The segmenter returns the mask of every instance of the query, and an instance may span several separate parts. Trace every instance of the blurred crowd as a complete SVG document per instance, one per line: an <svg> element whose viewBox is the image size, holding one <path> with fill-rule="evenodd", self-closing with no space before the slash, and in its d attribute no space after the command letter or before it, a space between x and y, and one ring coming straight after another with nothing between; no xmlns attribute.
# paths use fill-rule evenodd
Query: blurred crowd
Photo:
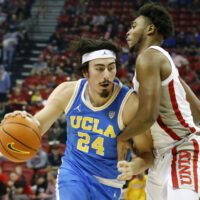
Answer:
<svg viewBox="0 0 200 200"><path fill-rule="evenodd" d="M18 47L22 46L24 45L22 45L27 36L26 29L28 19L30 18L31 6L33 4L34 0L1 0L0 5L0 42L1 40L0 47L0 53L3 64L5 68L5 69L9 70L13 60L13 58Z"/></svg>
<svg viewBox="0 0 200 200"><path fill-rule="evenodd" d="M58 23L55 31L49 39L47 47L41 53L38 58L38 61L34 63L30 76L21 82L17 82L13 85L9 74L10 70L16 50L23 49L23 41L28 39L26 28L27 19L31 18L31 6L35 0L0 0L0 35L1 39L0 48L1 57L0 76L0 120L5 113L15 110L26 110L31 113L34 114L44 106L47 98L51 92L56 86L65 81L78 80L80 77L76 72L79 62L71 47L71 42L80 37L85 37L97 39L102 38L110 39L116 43L122 48L121 61L121 66L117 73L122 82L131 87L131 82L134 72L134 65L136 57L135 53L128 50L125 38L131 22L136 15L136 10L147 0L125 0L121 1L115 0L110 1L104 0L67 0L58 18ZM12 199L47 199L51 200L55 199L54 193L57 168L60 165L62 153L64 152L66 137L66 127L65 116L63 115L60 120L55 123L43 138L42 147L35 157L26 163L15 167L15 171L11 170L12 163L2 158L0 173L0 190L2 194L4 193ZM200 97L200 23L200 2L197 0L161 0L160 2L168 7L175 24L175 35L164 41L163 47L167 49L171 55L179 71L181 76L190 86L196 94ZM124 194L124 199L129 200L133 199L144 200L145 196L144 190L146 177L143 173L131 181L129 186ZM132 189L139 186L138 193L134 195Z"/></svg>

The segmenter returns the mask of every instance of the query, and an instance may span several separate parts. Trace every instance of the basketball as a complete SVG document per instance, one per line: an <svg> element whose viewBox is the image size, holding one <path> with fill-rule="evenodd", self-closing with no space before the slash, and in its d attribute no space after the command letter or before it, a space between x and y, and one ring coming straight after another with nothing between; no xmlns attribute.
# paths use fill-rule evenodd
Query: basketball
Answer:
<svg viewBox="0 0 200 200"><path fill-rule="evenodd" d="M23 162L28 160L32 158L37 152L41 145L41 136L39 128L37 126L33 120L29 117L22 117L21 115L17 115L15 116L6 118L0 125L0 152L9 160L15 162Z"/></svg>

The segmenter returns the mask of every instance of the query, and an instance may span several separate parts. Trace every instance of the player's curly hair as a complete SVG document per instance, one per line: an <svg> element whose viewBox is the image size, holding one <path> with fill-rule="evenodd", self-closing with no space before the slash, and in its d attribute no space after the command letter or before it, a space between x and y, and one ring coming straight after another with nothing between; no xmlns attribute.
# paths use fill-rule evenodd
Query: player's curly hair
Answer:
<svg viewBox="0 0 200 200"><path fill-rule="evenodd" d="M120 47L119 47L114 43L108 40L104 39L100 39L96 40L85 38L80 38L79 40L73 43L73 50L79 54L80 58L80 65L78 69L76 70L80 73L87 71L88 71L89 63L90 62L87 62L83 64L81 64L81 61L83 54L92 52L97 50L106 49L113 51L116 55L116 64L117 68L119 67L121 63L120 60L120 55L121 51Z"/></svg>
<svg viewBox="0 0 200 200"><path fill-rule="evenodd" d="M164 38L165 39L173 35L174 33L174 27L172 18L168 11L163 7L157 3L150 2L145 4L140 8L138 12L138 16L140 16L141 15L146 17L151 20L151 21L155 26L157 29L157 30Z"/></svg>

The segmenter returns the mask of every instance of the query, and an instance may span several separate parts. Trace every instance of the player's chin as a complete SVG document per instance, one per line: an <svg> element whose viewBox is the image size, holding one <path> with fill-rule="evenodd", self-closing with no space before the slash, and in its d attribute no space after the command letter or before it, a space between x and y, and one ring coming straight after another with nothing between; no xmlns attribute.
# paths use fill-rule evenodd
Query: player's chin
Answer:
<svg viewBox="0 0 200 200"><path fill-rule="evenodd" d="M127 41L128 47L131 48L134 46L132 41Z"/></svg>
<svg viewBox="0 0 200 200"><path fill-rule="evenodd" d="M100 96L104 98L107 98L108 97L110 93L109 89L105 89L105 88L100 92Z"/></svg>

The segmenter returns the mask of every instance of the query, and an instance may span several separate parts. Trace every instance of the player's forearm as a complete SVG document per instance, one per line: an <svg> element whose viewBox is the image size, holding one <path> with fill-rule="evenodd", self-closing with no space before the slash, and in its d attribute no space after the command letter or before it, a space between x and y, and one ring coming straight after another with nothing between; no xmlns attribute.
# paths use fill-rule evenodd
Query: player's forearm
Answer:
<svg viewBox="0 0 200 200"><path fill-rule="evenodd" d="M33 117L37 120L38 120L39 124L39 128L41 132L41 136L43 136L53 124L54 123L50 121L46 121L39 115L41 114L37 114Z"/></svg>
<svg viewBox="0 0 200 200"><path fill-rule="evenodd" d="M135 175L139 174L143 172L150 167L153 163L153 156L152 152L146 152L144 153L143 153L139 156L141 157L136 157L132 162L132 169L133 175Z"/></svg>
<svg viewBox="0 0 200 200"><path fill-rule="evenodd" d="M62 114L62 110L59 110L59 108L57 109L48 107L41 110L41 111L37 113L37 114L33 117L37 119L39 123L39 127L41 131L41 135L44 135L47 131L60 116Z"/></svg>

